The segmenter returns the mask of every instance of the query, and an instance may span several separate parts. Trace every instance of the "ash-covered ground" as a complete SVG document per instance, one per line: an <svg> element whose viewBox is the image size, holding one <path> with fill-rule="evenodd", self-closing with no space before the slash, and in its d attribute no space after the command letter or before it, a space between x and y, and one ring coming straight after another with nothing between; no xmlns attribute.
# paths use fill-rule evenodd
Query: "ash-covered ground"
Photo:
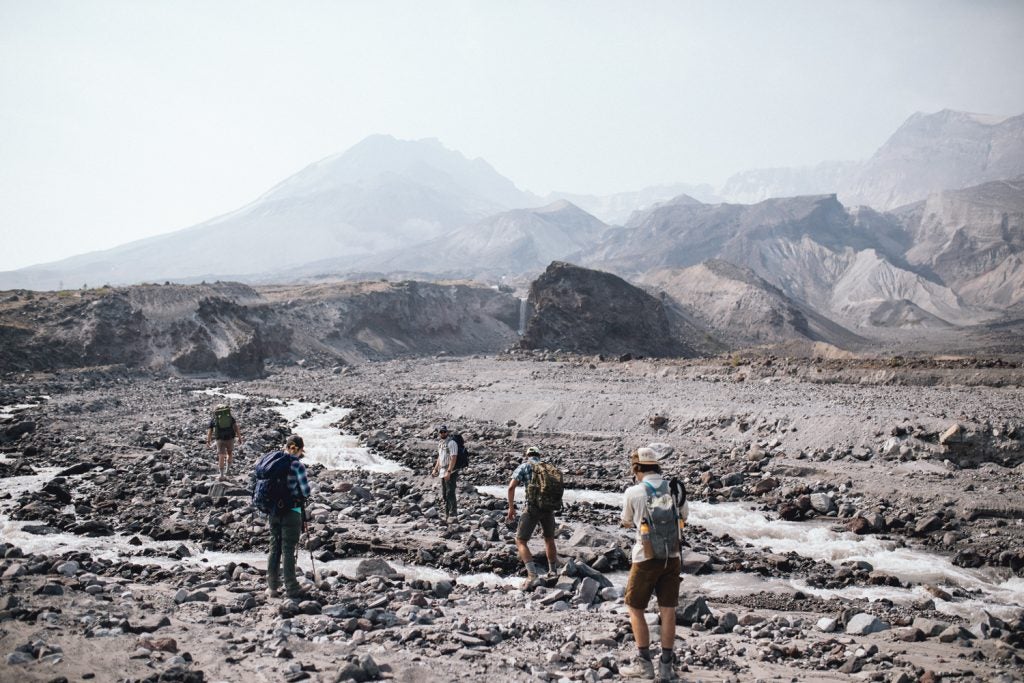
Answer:
<svg viewBox="0 0 1024 683"><path fill-rule="evenodd" d="M698 361L617 360L546 353L521 353L498 356L401 360L326 369L271 367L264 378L245 382L126 374L119 369L8 376L0 390L0 516L0 649L3 680L404 680L613 680L635 650L621 596L632 538L617 525L629 449L657 441L676 448L665 469L687 482L691 503L676 649L681 680L916 680L1009 681L1024 679L1024 370L1012 363L961 360L905 362L717 359ZM301 561L311 595L302 601L266 599L263 573L266 532L250 508L249 475L257 455L280 446L291 431L304 435L314 493ZM567 571L526 587L505 517L504 488L527 445L540 446L565 473L568 491L557 540ZM433 429L443 422L463 433L474 456L460 483L460 516L447 526L438 512L438 481L427 477L434 455ZM215 454L203 444L212 406L229 401L246 438L227 481L218 481Z"/></svg>

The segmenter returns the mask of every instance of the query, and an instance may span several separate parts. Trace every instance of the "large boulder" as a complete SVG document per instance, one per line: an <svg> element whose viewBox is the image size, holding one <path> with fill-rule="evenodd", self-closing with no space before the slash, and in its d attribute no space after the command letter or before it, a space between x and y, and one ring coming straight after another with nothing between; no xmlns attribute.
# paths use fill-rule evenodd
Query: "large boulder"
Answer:
<svg viewBox="0 0 1024 683"><path fill-rule="evenodd" d="M845 630L847 634L854 635L865 635L889 629L890 625L874 616L866 613L858 613L848 620Z"/></svg>
<svg viewBox="0 0 1024 683"><path fill-rule="evenodd" d="M342 574L347 578L360 581L372 576L395 577L400 573L382 559L376 558L362 560L353 566L342 569Z"/></svg>
<svg viewBox="0 0 1024 683"><path fill-rule="evenodd" d="M583 268L567 263L555 261L531 286L528 301L532 314L519 345L527 349L559 349L581 353L664 357L695 355L691 346L674 337L665 307L661 301L639 288L612 274Z"/></svg>

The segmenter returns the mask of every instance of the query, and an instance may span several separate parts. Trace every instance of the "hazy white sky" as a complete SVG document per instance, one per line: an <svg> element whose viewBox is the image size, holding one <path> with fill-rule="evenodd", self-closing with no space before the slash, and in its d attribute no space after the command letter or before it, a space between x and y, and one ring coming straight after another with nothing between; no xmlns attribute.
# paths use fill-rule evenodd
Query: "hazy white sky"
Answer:
<svg viewBox="0 0 1024 683"><path fill-rule="evenodd" d="M754 167L812 164L826 159L866 159L910 113L948 108L1005 115L1024 113L1024 3L1017 0L712 1L652 0L641 2L589 0L274 2L203 0L0 0L0 271L55 259L185 227L239 207L306 164L344 150L374 132L410 139L434 137L471 158L481 156L524 190L607 193L672 182L722 182L730 173Z"/></svg>

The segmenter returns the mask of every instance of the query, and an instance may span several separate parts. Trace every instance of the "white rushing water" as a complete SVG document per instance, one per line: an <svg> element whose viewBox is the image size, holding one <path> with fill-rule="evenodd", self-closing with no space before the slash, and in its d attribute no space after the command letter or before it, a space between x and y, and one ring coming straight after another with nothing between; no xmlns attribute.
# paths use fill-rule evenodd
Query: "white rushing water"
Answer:
<svg viewBox="0 0 1024 683"><path fill-rule="evenodd" d="M938 610L952 614L969 615L983 608L995 613L1016 613L1024 603L1024 579L1004 576L994 569L973 570L956 566L947 557L906 547L869 535L863 536L832 530L829 525L835 522L791 522L770 518L740 503L709 504L691 500L688 523L705 529L718 536L729 535L741 545L747 544L779 553L794 552L801 556L836 564L855 561L867 561L876 569L898 577L905 582L957 587L978 594L978 598L951 602L935 599ZM782 587L821 597L863 598L871 600L886 599L907 603L933 597L920 585L910 589L869 586L857 586L835 590L814 588L799 580L766 580L747 574L716 574L709 577L687 577L687 582L700 584L714 596L717 582L721 583L721 595L743 590L742 586L760 586L748 592ZM568 503L596 503L618 508L622 506L622 493L590 490L566 489L562 499ZM507 486L484 486L476 488L479 493L503 499L507 498ZM516 487L516 501L525 501L524 488Z"/></svg>
<svg viewBox="0 0 1024 683"><path fill-rule="evenodd" d="M343 470L363 469L368 471L386 473L406 472L411 471L400 464L372 453L368 448L361 446L357 436L343 433L333 425L351 413L351 409L333 406L329 404L295 400L287 401L269 398L258 399L273 404L272 409L282 415L292 426L292 431L302 437L305 445L305 462L309 464L322 464L326 469ZM252 400L251 396L227 392L222 388L217 387L193 392L199 394L222 397L233 400Z"/></svg>
<svg viewBox="0 0 1024 683"><path fill-rule="evenodd" d="M191 393L213 396L217 396L232 400L248 400L250 397L246 395L235 393L225 392L223 388L216 387L212 388L194 391ZM279 402L278 399L262 399L271 402Z"/></svg>
<svg viewBox="0 0 1024 683"><path fill-rule="evenodd" d="M343 470L363 469L374 472L388 473L409 472L408 468L386 458L380 457L361 445L357 436L342 434L337 427L331 426L351 413L351 409L336 407L325 404L297 401L290 401L272 408L293 424L293 432L301 436L305 445L305 462L322 464L326 469Z"/></svg>
<svg viewBox="0 0 1024 683"><path fill-rule="evenodd" d="M25 527L43 526L42 522L10 520L10 508L21 494L40 489L63 468L39 468L34 475L0 478L0 498L10 497L0 501L0 539L18 546L25 552L54 554L85 551L100 559L132 559L138 563L164 566L191 565L224 565L231 561L265 568L265 557L259 553L223 553L204 551L195 543L179 541L157 541L138 534L144 545L138 546L130 544L132 536L116 535L101 537L86 537L70 533L38 534L26 532ZM380 472L400 472L408 470L397 463L375 455L360 445L357 436L340 434L340 429L330 426L349 414L352 410L319 403L257 399L278 404L273 408L292 424L294 432L303 436L306 448L305 462L320 464L329 469L347 470L358 469ZM407 566L391 562L394 567L411 578L452 578L447 572L424 567ZM254 398L241 394L226 392L218 387L195 392L240 401ZM358 563L359 558L333 561L324 566L346 573L350 564ZM180 560L172 555L183 544L192 555ZM308 567L311 560L307 552L304 564L300 553L300 565ZM10 406L9 410L29 408L39 404L27 404L23 406ZM158 555L140 555L145 550Z"/></svg>
<svg viewBox="0 0 1024 683"><path fill-rule="evenodd" d="M0 479L0 526L0 540L19 546L26 554L39 553L55 555L67 552L88 552L95 557L105 559L116 559L137 555L144 547L154 551L169 554L182 544L179 540L159 542L140 535L144 541L144 546L134 546L129 543L131 536L117 535L102 537L80 536L72 533L36 534L25 531L26 527L46 526L44 521L23 521L10 519L10 508L23 493L40 489L64 468L48 467L37 469L36 474L11 477ZM153 563L176 562L172 557L154 558ZM66 477L71 481L77 477ZM68 511L74 511L69 505ZM196 551L194 545L191 550Z"/></svg>
<svg viewBox="0 0 1024 683"><path fill-rule="evenodd" d="M18 413L40 406L44 401L48 401L52 398L47 395L40 395L36 396L28 396L27 399L32 402L0 406L0 420L4 420L12 418Z"/></svg>

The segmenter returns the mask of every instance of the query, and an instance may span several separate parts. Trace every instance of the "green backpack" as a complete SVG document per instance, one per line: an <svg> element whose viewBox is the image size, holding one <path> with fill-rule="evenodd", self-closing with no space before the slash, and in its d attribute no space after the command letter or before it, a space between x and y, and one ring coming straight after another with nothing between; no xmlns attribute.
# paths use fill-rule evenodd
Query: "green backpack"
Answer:
<svg viewBox="0 0 1024 683"><path fill-rule="evenodd" d="M562 509L563 481L563 476L558 468L548 462L538 462L532 465L532 475L526 491L526 498L528 507L545 512L552 512Z"/></svg>
<svg viewBox="0 0 1024 683"><path fill-rule="evenodd" d="M225 406L216 409L214 415L214 421L216 428L217 437L221 439L230 438L234 436L234 420L229 407Z"/></svg>

